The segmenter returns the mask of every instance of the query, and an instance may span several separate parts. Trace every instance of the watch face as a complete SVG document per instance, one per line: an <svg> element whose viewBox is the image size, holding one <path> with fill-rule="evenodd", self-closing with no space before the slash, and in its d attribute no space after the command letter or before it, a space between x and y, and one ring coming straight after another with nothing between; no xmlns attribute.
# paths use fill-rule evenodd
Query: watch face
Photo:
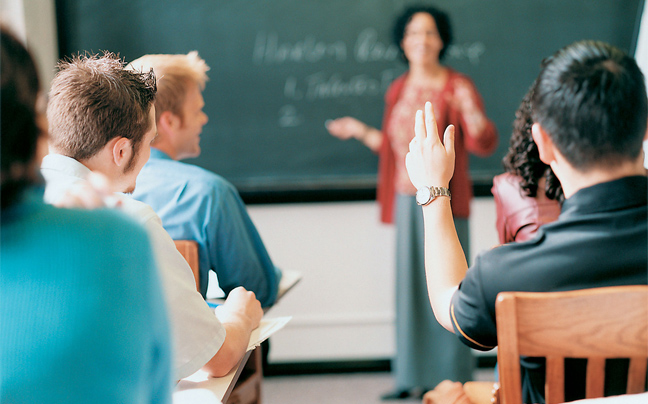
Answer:
<svg viewBox="0 0 648 404"><path fill-rule="evenodd" d="M430 188L426 187L422 187L417 190L416 196L416 200L419 205L423 205L429 202L429 201L431 197L431 192Z"/></svg>

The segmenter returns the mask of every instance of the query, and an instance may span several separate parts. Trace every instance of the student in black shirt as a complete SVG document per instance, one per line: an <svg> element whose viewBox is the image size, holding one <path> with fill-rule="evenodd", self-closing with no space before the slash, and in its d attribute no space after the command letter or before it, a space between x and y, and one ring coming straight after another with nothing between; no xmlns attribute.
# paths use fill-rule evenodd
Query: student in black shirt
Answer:
<svg viewBox="0 0 648 404"><path fill-rule="evenodd" d="M504 291L558 291L620 285L646 284L648 263L647 190L646 171L643 166L642 140L646 137L647 105L644 78L635 61L618 49L600 42L582 41L562 49L546 61L536 82L532 101L533 121L532 133L542 161L550 166L560 181L566 198L558 220L541 228L535 238L526 242L505 245L480 254L469 269L454 229L448 196L428 187L447 188L454 169L454 128L450 125L445 131L442 144L430 103L417 114L414 137L406 162L410 178L419 191L425 222L426 270L430 301L438 321L468 345L485 351L497 346L495 319L495 300L498 293ZM523 362L523 393L525 402L543 402L544 365L533 360ZM578 398L578 393L566 391L567 400Z"/></svg>

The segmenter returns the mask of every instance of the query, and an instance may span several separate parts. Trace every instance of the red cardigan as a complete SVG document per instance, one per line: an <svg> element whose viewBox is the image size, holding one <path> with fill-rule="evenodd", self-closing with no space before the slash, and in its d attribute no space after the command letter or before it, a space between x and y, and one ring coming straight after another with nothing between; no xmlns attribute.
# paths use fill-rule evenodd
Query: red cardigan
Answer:
<svg viewBox="0 0 648 404"><path fill-rule="evenodd" d="M487 156L495 150L498 140L497 131L493 123L489 120L482 134L476 139L470 136L466 136L466 125L459 111L452 108L446 103L434 106L441 137L449 124L454 124L456 128L455 135L455 142L456 158L454 175L450 183L450 188L452 195L451 204L454 216L460 218L468 218L470 211L470 201L472 197L472 182L469 175L468 152L481 156ZM395 156L391 146L390 135L387 131L389 120L394 106L398 101L407 78L408 72L393 81L385 95L385 110L382 127L383 133L383 139L379 152L379 163L377 193L377 199L381 207L381 222L392 223L395 198ZM440 100L453 93L455 83L459 80L467 80L473 88L479 108L484 110L483 102L472 81L466 76L449 68L449 76Z"/></svg>

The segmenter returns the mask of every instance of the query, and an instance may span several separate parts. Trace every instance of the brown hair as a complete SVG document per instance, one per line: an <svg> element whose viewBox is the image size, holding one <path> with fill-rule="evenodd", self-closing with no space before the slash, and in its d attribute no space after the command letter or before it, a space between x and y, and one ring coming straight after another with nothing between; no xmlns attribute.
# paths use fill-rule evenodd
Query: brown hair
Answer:
<svg viewBox="0 0 648 404"><path fill-rule="evenodd" d="M139 73L125 68L125 62L114 53L104 52L103 56L95 55L79 55L58 64L59 71L52 82L47 113L49 122L50 144L56 151L78 160L88 159L96 154L113 138L122 137L130 140L134 151L133 156L137 154L145 134L150 128L149 111L155 99L157 89L155 74L151 71L147 73ZM133 157L124 171L130 170L136 161Z"/></svg>
<svg viewBox="0 0 648 404"><path fill-rule="evenodd" d="M158 78L158 90L155 102L157 120L164 111L169 111L183 119L182 108L186 99L187 87L190 83L195 83L202 92L208 79L206 72L210 69L203 59L199 56L197 51L193 51L186 54L153 54L143 56L131 62L128 66L135 70L142 71L153 70Z"/></svg>

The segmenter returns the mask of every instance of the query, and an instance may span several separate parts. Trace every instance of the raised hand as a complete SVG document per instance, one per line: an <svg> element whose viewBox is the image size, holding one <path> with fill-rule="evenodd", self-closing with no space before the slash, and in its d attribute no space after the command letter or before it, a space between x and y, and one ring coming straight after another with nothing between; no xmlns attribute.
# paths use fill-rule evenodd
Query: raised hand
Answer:
<svg viewBox="0 0 648 404"><path fill-rule="evenodd" d="M454 140L454 126L450 125L445 130L443 143L440 141L437 124L431 102L426 102L425 111L417 110L415 121L415 136L408 146L410 150L406 157L406 166L411 182L417 189L424 186L435 186L448 187L454 171L455 155Z"/></svg>

